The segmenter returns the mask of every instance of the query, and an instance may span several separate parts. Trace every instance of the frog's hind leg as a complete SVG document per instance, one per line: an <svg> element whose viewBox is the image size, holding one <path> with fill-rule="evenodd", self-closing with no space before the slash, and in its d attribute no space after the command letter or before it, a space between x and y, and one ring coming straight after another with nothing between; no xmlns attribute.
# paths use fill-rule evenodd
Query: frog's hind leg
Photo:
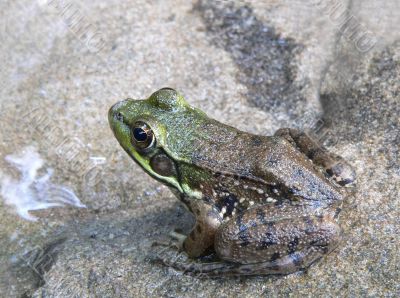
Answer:
<svg viewBox="0 0 400 298"><path fill-rule="evenodd" d="M215 236L214 248L219 258L218 262L204 263L197 259L182 260L179 256L172 258L159 258L162 263L185 273L202 277L242 275L278 275L294 273L305 269L331 251L337 246L340 240L341 229L330 216L323 216L313 215L311 210L303 206L293 206L283 204L276 213L276 206L259 206L239 213L219 228Z"/></svg>
<svg viewBox="0 0 400 298"><path fill-rule="evenodd" d="M307 268L318 259L332 251L339 243L341 236L341 229L330 215L313 215L311 210L307 207L286 205L284 204L277 213L276 206L261 206L239 213L220 228L216 234L214 247L218 256L223 260L242 264L235 270L241 270L243 274L249 275L260 274L289 274Z"/></svg>
<svg viewBox="0 0 400 298"><path fill-rule="evenodd" d="M200 278L214 277L235 276L273 275L282 275L294 273L303 270L321 258L324 254L314 247L311 247L302 251L295 252L276 260L249 264L243 264L221 261L222 262L202 263L196 260L192 260L188 262L183 262L172 259L169 260L163 259L158 260L165 265L173 268L186 274L193 275Z"/></svg>
<svg viewBox="0 0 400 298"><path fill-rule="evenodd" d="M284 138L291 143L316 164L323 167L329 175L333 177L339 184L343 186L352 182L355 180L355 172L351 166L340 156L330 152L304 132L295 129L287 128L282 128L275 132L275 136L279 136Z"/></svg>

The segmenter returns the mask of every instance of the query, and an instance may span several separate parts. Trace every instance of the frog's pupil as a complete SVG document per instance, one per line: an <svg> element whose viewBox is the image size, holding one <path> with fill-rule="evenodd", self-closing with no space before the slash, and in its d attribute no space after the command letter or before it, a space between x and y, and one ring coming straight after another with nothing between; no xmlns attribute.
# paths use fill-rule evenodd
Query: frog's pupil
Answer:
<svg viewBox="0 0 400 298"><path fill-rule="evenodd" d="M141 142L142 142L146 141L147 137L147 135L145 131L141 128L134 128L133 134L136 141Z"/></svg>

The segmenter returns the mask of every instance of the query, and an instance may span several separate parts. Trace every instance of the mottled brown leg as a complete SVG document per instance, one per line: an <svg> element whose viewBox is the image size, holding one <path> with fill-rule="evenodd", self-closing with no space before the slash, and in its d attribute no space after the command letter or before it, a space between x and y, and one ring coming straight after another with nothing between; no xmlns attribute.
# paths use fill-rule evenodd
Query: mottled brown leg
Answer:
<svg viewBox="0 0 400 298"><path fill-rule="evenodd" d="M183 235L174 231L169 234L176 241L167 244L161 243L157 243L153 246L162 246L166 248L159 252L153 261L162 263L167 266L169 266L181 271L186 271L188 266L191 268L197 261L192 259L202 256L212 249L214 244L215 234L222 221L217 211L210 205L201 200L194 200L187 203L190 210L196 217L196 223L191 232L188 236ZM187 258L180 253L183 249L189 258L189 265L187 262ZM171 256L171 250L172 246L178 248L178 250L173 250Z"/></svg>
<svg viewBox="0 0 400 298"><path fill-rule="evenodd" d="M209 249L213 247L214 242L215 234L221 222L221 219L217 211L214 207L199 200L194 200L190 205L190 209L196 217L196 223L190 234L188 235L183 244L183 250L187 253L189 257L194 258L204 255Z"/></svg>
<svg viewBox="0 0 400 298"><path fill-rule="evenodd" d="M340 233L340 228L333 219L328 216L322 216L312 215L311 211L307 209L309 207L285 205L280 208L277 214L275 206L263 206L250 209L238 214L220 228L215 238L215 250L220 258L228 261L237 262L244 264L249 263L254 263L263 259L266 261L273 261L295 252L304 250L312 246L324 248L326 253L330 251L336 246Z"/></svg>
<svg viewBox="0 0 400 298"><path fill-rule="evenodd" d="M355 173L353 169L343 158L338 155L331 153L321 145L303 132L295 129L287 128L282 128L275 132L275 136L279 136L284 138L294 145L298 150L304 154L317 165L323 167L329 175L333 177L340 185L345 185L355 181Z"/></svg>

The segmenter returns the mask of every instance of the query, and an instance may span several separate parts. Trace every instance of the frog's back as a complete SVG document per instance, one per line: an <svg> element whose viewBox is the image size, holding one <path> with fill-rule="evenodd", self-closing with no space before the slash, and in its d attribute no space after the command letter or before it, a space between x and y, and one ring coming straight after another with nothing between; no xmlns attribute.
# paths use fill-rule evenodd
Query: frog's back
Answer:
<svg viewBox="0 0 400 298"><path fill-rule="evenodd" d="M338 187L329 180L320 167L315 166L315 164L289 142L282 137L266 137L266 145L258 163L254 161L258 166L254 168L257 169L255 175L262 177L268 183L271 179L282 186L280 188L285 190L287 194L293 197L300 197L312 201L323 201L330 202L342 200L342 195Z"/></svg>
<svg viewBox="0 0 400 298"><path fill-rule="evenodd" d="M254 181L265 186L264 191L268 192L271 188L280 190L278 195L293 198L300 197L309 201L320 202L326 201L327 204L334 201L342 200L342 196L338 188L329 181L322 172L309 159L286 140L278 136L261 136L245 133L237 130L235 135L231 134L230 138L228 142L219 142L200 148L193 153L192 159L193 163L201 167L206 168L217 174L222 173L225 175L239 177L242 181L247 180Z"/></svg>

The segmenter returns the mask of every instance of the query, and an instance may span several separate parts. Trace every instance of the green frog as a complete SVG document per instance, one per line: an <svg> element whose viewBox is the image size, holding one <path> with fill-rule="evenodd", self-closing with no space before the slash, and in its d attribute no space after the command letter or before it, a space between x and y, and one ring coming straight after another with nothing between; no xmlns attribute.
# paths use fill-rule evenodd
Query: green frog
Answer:
<svg viewBox="0 0 400 298"><path fill-rule="evenodd" d="M189 105L178 92L170 88L163 88L152 94L148 99L140 100L127 99L117 103L110 108L108 116L110 126L117 140L130 157L155 179L168 186L178 198L196 218L196 222L190 234L186 236L173 232L173 236L180 241L180 247L193 262L181 262L162 259L165 264L189 273L200 273L211 276L232 275L288 274L305 269L335 248L341 239L341 229L338 223L338 216L347 193L344 187L355 180L355 173L351 166L339 156L329 152L306 134L295 129L286 128L280 129L272 136L261 136L242 131L209 118L204 112ZM212 262L204 262L197 259L211 254L216 256Z"/></svg>

